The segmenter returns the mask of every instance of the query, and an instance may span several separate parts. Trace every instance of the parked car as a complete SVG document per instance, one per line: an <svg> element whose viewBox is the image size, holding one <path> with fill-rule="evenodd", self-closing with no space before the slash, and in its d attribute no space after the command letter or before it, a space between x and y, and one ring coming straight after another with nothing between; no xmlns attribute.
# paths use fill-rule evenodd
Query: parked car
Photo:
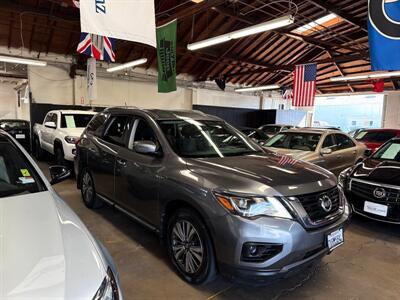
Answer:
<svg viewBox="0 0 400 300"><path fill-rule="evenodd" d="M118 274L113 262L106 250L90 233L82 222L53 189L35 163L25 150L6 132L0 130L0 213L1 217L0 233L1 241L0 262L1 285L0 292L0 299L123 299L119 285ZM69 174L69 170L61 166L52 166L50 170L53 185L65 179Z"/></svg>
<svg viewBox="0 0 400 300"><path fill-rule="evenodd" d="M265 145L266 149L273 151L280 154L288 155L296 159L302 160L316 164L332 172L337 175L343 170L363 160L366 148L363 144L356 141L348 135L342 132L335 130L326 130L313 128L315 129L294 129L279 133L270 139Z"/></svg>
<svg viewBox="0 0 400 300"><path fill-rule="evenodd" d="M355 138L358 141L364 143L371 153L373 153L381 146L386 142L391 139L395 137L400 137L400 129L367 129L358 133Z"/></svg>
<svg viewBox="0 0 400 300"><path fill-rule="evenodd" d="M268 124L260 127L258 129L262 130L269 138L276 134L276 133L297 127L292 125L273 124Z"/></svg>
<svg viewBox="0 0 400 300"><path fill-rule="evenodd" d="M1 119L0 122L0 129L1 129L7 132L12 136L29 152L31 147L30 148L31 138L31 133L30 122L25 120L15 119Z"/></svg>
<svg viewBox="0 0 400 300"><path fill-rule="evenodd" d="M35 124L33 130L33 135L34 155L37 160L41 160L43 156L43 150L53 154L57 163L64 166L69 161L74 161L75 151L75 143L82 133L88 123L96 113L91 111L69 110L57 110L48 112L42 124Z"/></svg>
<svg viewBox="0 0 400 300"><path fill-rule="evenodd" d="M368 130L365 128L357 128L359 129L355 129L347 133L352 137L354 138L362 131Z"/></svg>
<svg viewBox="0 0 400 300"><path fill-rule="evenodd" d="M239 128L239 130L250 138L252 139L261 146L262 146L266 143L269 138L267 134L265 134L262 130L254 128L244 127Z"/></svg>
<svg viewBox="0 0 400 300"><path fill-rule="evenodd" d="M320 167L300 161L286 161L286 157L267 153L257 144L219 118L194 111L174 111L110 108L99 114L91 121L78 142L75 168L84 203L88 208L95 208L107 203L124 212L163 238L172 262L179 274L189 283L200 283L212 280L217 270L226 276L250 279L253 283L268 278L285 276L312 263L342 244L344 226L349 217L349 209L345 197L334 176Z"/></svg>
<svg viewBox="0 0 400 300"><path fill-rule="evenodd" d="M305 127L302 129L310 129L329 130L342 131L339 127L329 126L318 126L314 127Z"/></svg>
<svg viewBox="0 0 400 300"><path fill-rule="evenodd" d="M394 138L386 143L371 156L361 163L343 171L339 177L340 183L344 188L346 193L355 213L373 219L390 223L400 224L400 138Z"/></svg>

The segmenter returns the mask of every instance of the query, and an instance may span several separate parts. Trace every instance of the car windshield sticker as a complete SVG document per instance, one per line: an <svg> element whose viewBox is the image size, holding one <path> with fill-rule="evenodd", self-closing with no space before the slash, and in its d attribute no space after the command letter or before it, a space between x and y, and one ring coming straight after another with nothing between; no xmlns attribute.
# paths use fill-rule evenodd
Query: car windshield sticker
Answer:
<svg viewBox="0 0 400 300"><path fill-rule="evenodd" d="M392 143L394 144L390 145L382 155L381 158L383 159L394 160L400 151L400 144L396 143Z"/></svg>
<svg viewBox="0 0 400 300"><path fill-rule="evenodd" d="M31 177L31 176L28 170L26 169L20 169L22 176L27 177Z"/></svg>
<svg viewBox="0 0 400 300"><path fill-rule="evenodd" d="M30 184L35 182L35 180L31 177L19 177L19 179L20 183L25 184Z"/></svg>
<svg viewBox="0 0 400 300"><path fill-rule="evenodd" d="M66 115L65 118L66 124L68 129L69 128L76 128L75 120L74 116L70 115Z"/></svg>
<svg viewBox="0 0 400 300"><path fill-rule="evenodd" d="M358 140L362 139L368 132L366 131L359 133L356 137L355 139Z"/></svg>

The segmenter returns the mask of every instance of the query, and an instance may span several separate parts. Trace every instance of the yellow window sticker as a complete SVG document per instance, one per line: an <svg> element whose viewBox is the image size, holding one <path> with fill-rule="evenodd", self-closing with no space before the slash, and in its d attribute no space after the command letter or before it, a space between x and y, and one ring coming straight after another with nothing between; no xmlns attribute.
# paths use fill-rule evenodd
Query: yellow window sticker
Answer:
<svg viewBox="0 0 400 300"><path fill-rule="evenodd" d="M21 173L24 177L30 177L31 176L28 170L26 169L20 169Z"/></svg>

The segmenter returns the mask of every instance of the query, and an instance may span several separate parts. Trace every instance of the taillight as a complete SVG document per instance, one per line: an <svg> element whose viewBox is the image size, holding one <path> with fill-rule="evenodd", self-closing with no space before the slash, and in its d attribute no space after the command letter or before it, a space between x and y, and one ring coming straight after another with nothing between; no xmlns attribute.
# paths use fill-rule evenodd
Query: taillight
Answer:
<svg viewBox="0 0 400 300"><path fill-rule="evenodd" d="M76 146L80 144L81 138L79 138L75 140L75 144Z"/></svg>

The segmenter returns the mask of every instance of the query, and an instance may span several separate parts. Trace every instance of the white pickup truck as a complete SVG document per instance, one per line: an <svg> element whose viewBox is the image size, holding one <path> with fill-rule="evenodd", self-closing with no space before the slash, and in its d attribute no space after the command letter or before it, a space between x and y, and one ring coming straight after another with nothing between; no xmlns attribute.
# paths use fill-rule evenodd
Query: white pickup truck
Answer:
<svg viewBox="0 0 400 300"><path fill-rule="evenodd" d="M38 161L43 158L43 150L48 152L54 155L57 163L62 165L66 163L66 161L73 161L74 159L76 149L75 144L76 140L78 139L89 122L96 113L90 111L68 110L55 110L48 112L42 124L35 124L33 128L33 139L34 155Z"/></svg>

